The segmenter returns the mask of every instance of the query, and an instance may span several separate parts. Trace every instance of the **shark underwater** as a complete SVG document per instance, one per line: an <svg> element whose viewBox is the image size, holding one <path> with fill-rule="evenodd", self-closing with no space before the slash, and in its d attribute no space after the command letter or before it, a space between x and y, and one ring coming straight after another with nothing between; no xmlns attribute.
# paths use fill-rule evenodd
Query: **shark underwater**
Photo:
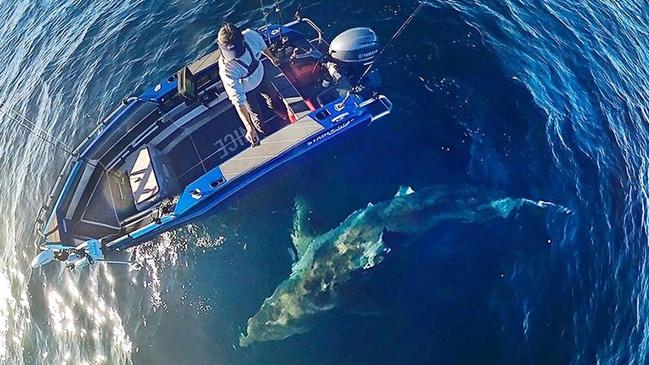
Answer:
<svg viewBox="0 0 649 365"><path fill-rule="evenodd" d="M569 215L569 210L554 203L524 199L504 198L496 193L469 186L451 188L437 186L415 191L409 187L401 187L393 199L368 206L352 213L337 227L314 238L306 237L299 232L302 216L298 210L293 236L297 257L289 277L278 286L272 295L264 300L258 312L248 320L246 332L240 335L240 346L247 346L255 342L274 341L309 331L320 317L336 308L343 301L341 287L357 277L356 273L365 271L377 266L390 251L391 240L400 240L395 243L402 247L422 236L436 226L445 222L480 223L509 217L511 213L526 207L535 209L550 208Z"/></svg>

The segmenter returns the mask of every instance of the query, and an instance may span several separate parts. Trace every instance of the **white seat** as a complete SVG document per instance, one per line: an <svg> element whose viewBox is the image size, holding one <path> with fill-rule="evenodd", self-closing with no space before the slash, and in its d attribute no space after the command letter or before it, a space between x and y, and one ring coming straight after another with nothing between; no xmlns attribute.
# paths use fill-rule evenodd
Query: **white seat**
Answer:
<svg viewBox="0 0 649 365"><path fill-rule="evenodd" d="M129 179L134 201L138 208L150 201L154 200L157 196L160 190L158 182L152 161L150 152L148 146L135 153L135 157L129 169Z"/></svg>

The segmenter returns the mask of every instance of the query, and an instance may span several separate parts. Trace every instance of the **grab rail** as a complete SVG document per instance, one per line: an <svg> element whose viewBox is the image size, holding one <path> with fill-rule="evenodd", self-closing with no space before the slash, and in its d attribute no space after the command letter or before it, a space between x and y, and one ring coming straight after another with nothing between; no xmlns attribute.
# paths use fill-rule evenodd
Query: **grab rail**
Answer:
<svg viewBox="0 0 649 365"><path fill-rule="evenodd" d="M323 43L324 41L322 30L314 23L311 19L302 17L304 18L299 18L292 21L284 25L286 27L291 27L297 24L301 23L305 23L311 27L317 34L319 36L315 39L320 43Z"/></svg>

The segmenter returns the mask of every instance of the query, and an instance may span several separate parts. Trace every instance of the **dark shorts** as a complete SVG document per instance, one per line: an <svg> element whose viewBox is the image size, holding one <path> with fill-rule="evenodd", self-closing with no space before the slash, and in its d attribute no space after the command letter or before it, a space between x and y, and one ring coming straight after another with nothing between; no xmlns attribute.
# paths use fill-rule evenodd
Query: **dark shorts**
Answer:
<svg viewBox="0 0 649 365"><path fill-rule="evenodd" d="M265 133L264 129L262 105L262 98L263 98L267 106L281 117L286 119L288 116L287 110L285 104L265 73L261 83L259 86L251 91L246 93L246 98L250 107L250 114L255 128L260 132Z"/></svg>

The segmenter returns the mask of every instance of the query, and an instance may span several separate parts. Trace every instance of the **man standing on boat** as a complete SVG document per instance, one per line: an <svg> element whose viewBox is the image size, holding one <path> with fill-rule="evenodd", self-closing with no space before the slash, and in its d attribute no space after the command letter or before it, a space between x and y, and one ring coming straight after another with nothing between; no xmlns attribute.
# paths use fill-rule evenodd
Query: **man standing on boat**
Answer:
<svg viewBox="0 0 649 365"><path fill-rule="evenodd" d="M262 37L255 31L247 29L242 32L233 24L225 23L218 32L217 42L222 56L219 60L219 73L227 94L235 107L246 129L245 138L254 146L258 145L260 139L258 133L264 133L261 118L260 97L264 98L269 107L281 115L287 115L286 107L268 78L264 74L264 68L260 60L263 52L275 66L279 66L280 61L267 47Z"/></svg>

